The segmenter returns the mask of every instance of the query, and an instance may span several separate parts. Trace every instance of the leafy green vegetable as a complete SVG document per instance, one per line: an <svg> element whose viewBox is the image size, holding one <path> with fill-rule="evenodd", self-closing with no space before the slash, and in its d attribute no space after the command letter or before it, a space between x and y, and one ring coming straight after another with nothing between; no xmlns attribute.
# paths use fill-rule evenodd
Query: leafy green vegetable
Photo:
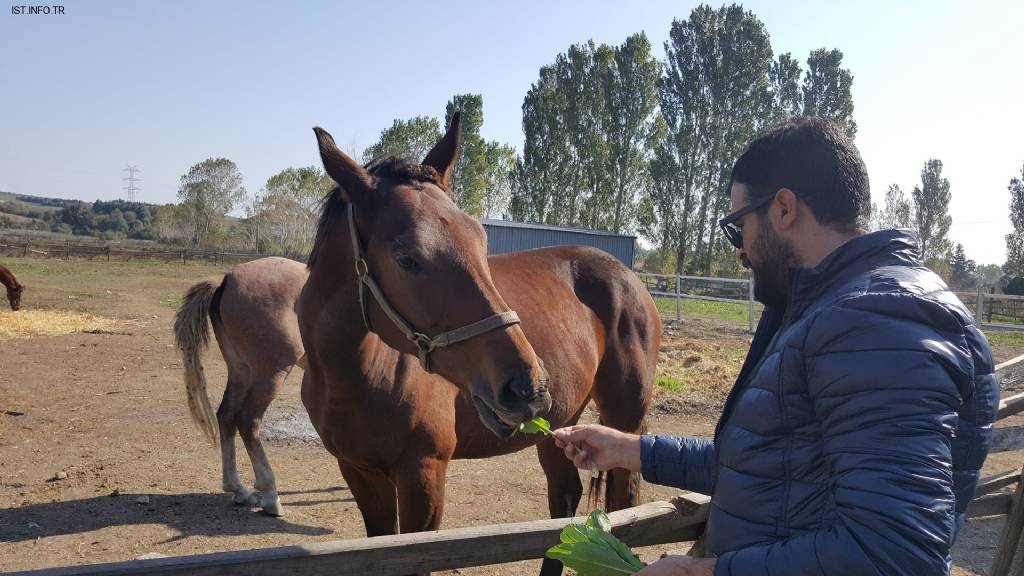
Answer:
<svg viewBox="0 0 1024 576"><path fill-rule="evenodd" d="M549 422L545 418L539 417L526 422L521 423L518 428L520 432L537 434L535 433L542 433L546 436L551 436L552 434Z"/></svg>
<svg viewBox="0 0 1024 576"><path fill-rule="evenodd" d="M634 574L646 565L623 543L610 533L611 524L606 514L600 509L592 511L589 519L583 524L568 524L560 534L561 543L547 550L546 557L561 561L566 566L576 571L579 576L617 576Z"/></svg>

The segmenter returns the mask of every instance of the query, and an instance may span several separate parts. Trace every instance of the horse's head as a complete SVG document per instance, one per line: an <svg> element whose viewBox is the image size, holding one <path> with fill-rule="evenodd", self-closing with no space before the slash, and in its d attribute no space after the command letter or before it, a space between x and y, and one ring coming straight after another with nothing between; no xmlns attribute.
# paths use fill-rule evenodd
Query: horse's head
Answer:
<svg viewBox="0 0 1024 576"><path fill-rule="evenodd" d="M13 311L18 311L20 308L22 293L24 288L21 284L17 284L7 289L7 296L10 306Z"/></svg>
<svg viewBox="0 0 1024 576"><path fill-rule="evenodd" d="M337 148L332 137L320 128L315 129L325 170L339 186L326 201L316 244L310 256L310 267L333 264L318 262L323 243L330 242L330 253L347 253L343 259L356 270L342 272L361 286L363 317L350 320L364 323L392 348L419 355L424 367L448 379L472 397L482 422L498 436L509 437L521 422L546 413L551 405L546 372L518 324L518 319L493 285L487 258L487 238L480 223L456 207L451 196L450 177L457 158L460 119L456 116L447 133L418 166L393 158L372 161L364 167ZM344 234L330 234L324 228L343 226L348 229Z"/></svg>

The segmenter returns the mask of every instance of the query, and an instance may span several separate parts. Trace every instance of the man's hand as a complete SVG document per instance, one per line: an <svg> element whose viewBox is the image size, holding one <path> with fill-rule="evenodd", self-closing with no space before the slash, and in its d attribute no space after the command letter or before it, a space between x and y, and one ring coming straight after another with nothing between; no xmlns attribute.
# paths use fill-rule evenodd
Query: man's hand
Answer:
<svg viewBox="0 0 1024 576"><path fill-rule="evenodd" d="M579 468L587 470L594 468L605 470L613 468L623 468L635 472L641 472L641 448L639 436L622 432L600 425L578 425L554 430L553 435L556 445L564 450L566 456Z"/></svg>
<svg viewBox="0 0 1024 576"><path fill-rule="evenodd" d="M634 576L713 576L716 560L712 559L696 558L688 556L671 554L664 556L659 560L636 572Z"/></svg>

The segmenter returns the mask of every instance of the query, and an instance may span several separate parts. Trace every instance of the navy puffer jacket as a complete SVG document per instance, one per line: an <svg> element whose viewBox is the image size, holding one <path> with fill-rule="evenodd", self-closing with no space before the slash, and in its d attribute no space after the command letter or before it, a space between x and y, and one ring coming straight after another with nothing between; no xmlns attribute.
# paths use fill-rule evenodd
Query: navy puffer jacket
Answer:
<svg viewBox="0 0 1024 576"><path fill-rule="evenodd" d="M946 575L950 569L949 551L987 455L999 398L991 350L968 311L935 274L922 266L914 236L891 229L862 236L845 243L816 268L796 271L786 310L765 310L739 377L726 403L713 440L646 435L641 441L644 479L712 495L706 534L707 551L719 557L715 575L753 576L846 575Z"/></svg>

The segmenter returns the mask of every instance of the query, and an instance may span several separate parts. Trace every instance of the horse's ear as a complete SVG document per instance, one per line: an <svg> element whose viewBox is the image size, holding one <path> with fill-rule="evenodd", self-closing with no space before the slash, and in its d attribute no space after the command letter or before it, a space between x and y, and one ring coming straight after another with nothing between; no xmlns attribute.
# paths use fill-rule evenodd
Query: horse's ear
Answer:
<svg viewBox="0 0 1024 576"><path fill-rule="evenodd" d="M420 164L433 167L442 176L442 181L446 187L449 185L451 173L457 160L460 138L461 114L455 111L446 134L428 153Z"/></svg>
<svg viewBox="0 0 1024 576"><path fill-rule="evenodd" d="M367 172L365 168L338 148L332 136L326 131L319 127L313 128L317 138L321 157L326 172L341 188L347 199L351 200L373 187L373 177Z"/></svg>

